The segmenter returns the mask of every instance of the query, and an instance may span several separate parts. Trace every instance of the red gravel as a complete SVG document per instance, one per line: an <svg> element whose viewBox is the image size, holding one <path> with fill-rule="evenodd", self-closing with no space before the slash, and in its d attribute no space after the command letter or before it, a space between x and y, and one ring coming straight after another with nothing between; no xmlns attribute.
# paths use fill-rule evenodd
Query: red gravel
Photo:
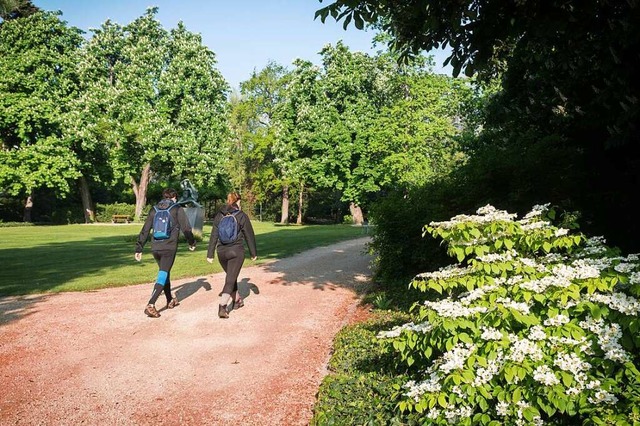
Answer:
<svg viewBox="0 0 640 426"><path fill-rule="evenodd" d="M305 252L292 258L254 267L245 267L240 274L240 291L245 297L245 307L231 312L229 320L217 318L218 294L222 288L223 276L219 274L176 281L172 284L182 304L172 310L164 310L164 295L159 298L160 319L147 318L142 312L152 288L149 284L89 292L0 298L0 425L308 425L318 387L325 374L333 337L348 322L362 316L356 291L369 283L369 257L363 254L367 237Z"/></svg>

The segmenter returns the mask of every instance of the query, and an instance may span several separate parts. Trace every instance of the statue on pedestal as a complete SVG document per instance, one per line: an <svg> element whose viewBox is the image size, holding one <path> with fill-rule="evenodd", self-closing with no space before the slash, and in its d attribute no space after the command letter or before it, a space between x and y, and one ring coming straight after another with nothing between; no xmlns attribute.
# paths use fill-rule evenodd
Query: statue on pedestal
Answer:
<svg viewBox="0 0 640 426"><path fill-rule="evenodd" d="M195 188L190 182L188 178L181 181L181 187L183 191L181 198L176 202L180 205L184 207L188 204L192 204L195 207L202 207L197 201L198 196L198 192Z"/></svg>

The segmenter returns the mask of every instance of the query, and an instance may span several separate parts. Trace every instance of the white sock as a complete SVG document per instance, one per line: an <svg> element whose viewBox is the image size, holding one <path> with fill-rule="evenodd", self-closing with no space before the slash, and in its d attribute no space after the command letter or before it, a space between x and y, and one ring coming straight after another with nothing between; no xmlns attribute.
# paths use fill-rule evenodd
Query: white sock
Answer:
<svg viewBox="0 0 640 426"><path fill-rule="evenodd" d="M231 298L231 295L227 293L223 293L221 296L219 305L225 306L228 304Z"/></svg>

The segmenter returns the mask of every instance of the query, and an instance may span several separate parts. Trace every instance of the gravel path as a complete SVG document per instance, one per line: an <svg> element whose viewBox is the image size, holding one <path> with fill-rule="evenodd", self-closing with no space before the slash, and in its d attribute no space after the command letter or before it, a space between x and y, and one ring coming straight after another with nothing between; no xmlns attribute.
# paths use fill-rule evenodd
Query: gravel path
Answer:
<svg viewBox="0 0 640 426"><path fill-rule="evenodd" d="M182 304L172 310L161 310L159 319L147 318L142 312L152 288L150 284L79 293L0 298L0 425L307 425L311 418L316 392L325 372L333 337L357 313L359 300L356 293L369 285L369 256L364 254L367 237L315 249L290 258L264 265L244 268L239 277L240 291L245 298L245 307L232 312L227 320L217 318L217 302L224 275L218 274L176 281L172 284ZM163 295L156 307L163 306Z"/></svg>

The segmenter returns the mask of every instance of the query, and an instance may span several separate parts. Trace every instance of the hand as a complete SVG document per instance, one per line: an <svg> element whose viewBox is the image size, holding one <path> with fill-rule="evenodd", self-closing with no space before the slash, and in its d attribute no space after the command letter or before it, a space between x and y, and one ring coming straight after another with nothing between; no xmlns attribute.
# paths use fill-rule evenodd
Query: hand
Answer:
<svg viewBox="0 0 640 426"><path fill-rule="evenodd" d="M257 256L253 256L251 259L252 261L256 261L257 260Z"/></svg>
<svg viewBox="0 0 640 426"><path fill-rule="evenodd" d="M208 257L207 260L208 263L213 263L213 260L215 259L211 258Z"/></svg>
<svg viewBox="0 0 640 426"><path fill-rule="evenodd" d="M189 251L195 251L196 247L195 243L194 245L191 245L188 247Z"/></svg>
<svg viewBox="0 0 640 426"><path fill-rule="evenodd" d="M136 252L134 255L135 260L137 261L141 261L142 257L142 253L140 252Z"/></svg>

